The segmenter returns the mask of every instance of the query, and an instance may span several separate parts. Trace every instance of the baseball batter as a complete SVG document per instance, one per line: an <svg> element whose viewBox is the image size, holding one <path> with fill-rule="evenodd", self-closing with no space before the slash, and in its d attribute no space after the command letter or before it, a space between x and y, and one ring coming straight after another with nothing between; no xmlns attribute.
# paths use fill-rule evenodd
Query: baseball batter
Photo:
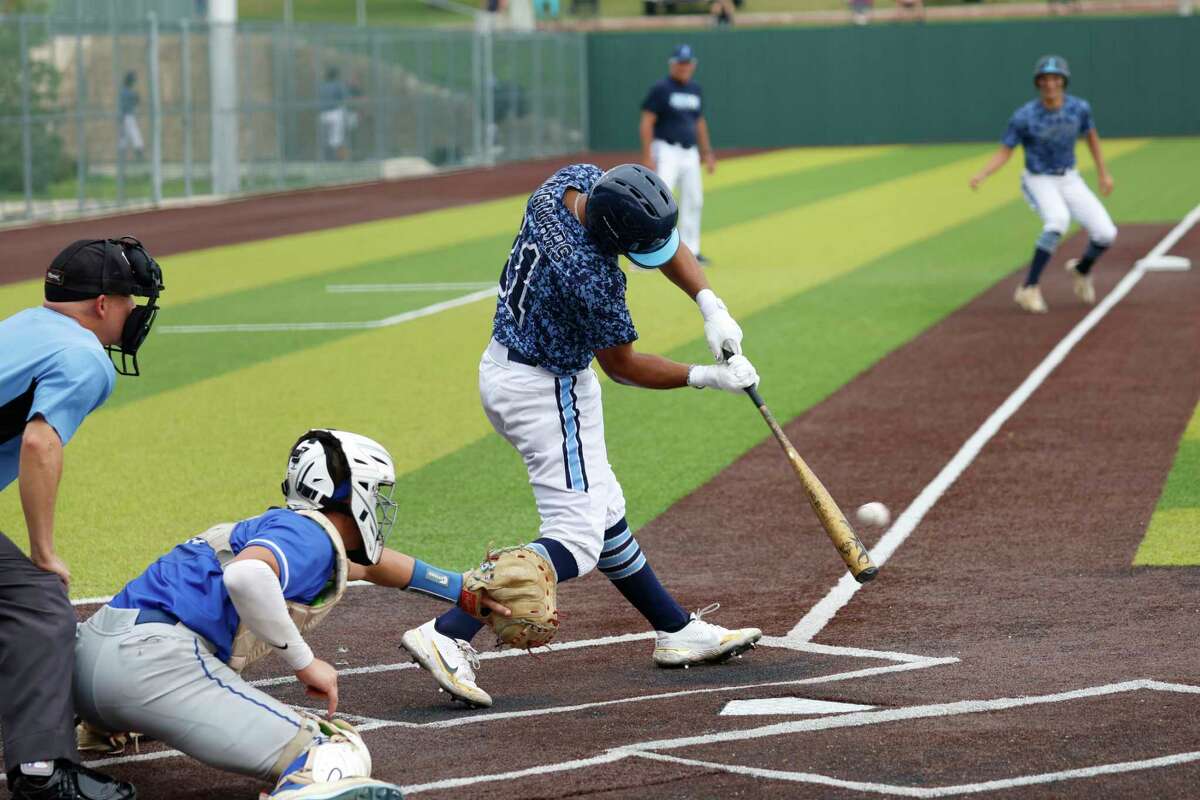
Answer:
<svg viewBox="0 0 1200 800"><path fill-rule="evenodd" d="M594 357L615 382L652 389L715 388L737 393L759 381L755 368L741 353L742 331L710 287L693 255L676 230L678 207L663 179L642 165L626 164L604 173L594 165L576 164L557 171L530 196L521 226L500 277L492 339L479 362L479 385L483 409L494 427L523 457L541 520L540 537L529 545L554 565L558 583L599 569L658 632L652 659L662 667L721 661L747 649L762 636L756 627L729 631L702 618L716 604L689 616L660 583L625 520L625 499L606 452L600 382L590 365ZM698 304L708 345L719 362L709 365L687 365L633 349L638 336L625 300L626 277L618 265L618 253L644 268L657 268ZM454 697L472 705L489 706L493 699L475 683L476 657L469 643L482 625L474 617L452 611L404 634L402 645ZM737 354L721 360L723 346Z"/></svg>
<svg viewBox="0 0 1200 800"><path fill-rule="evenodd" d="M359 735L345 722L332 719L338 703L337 674L331 665L315 656L303 637L340 602L349 580L363 579L386 586L420 592L452 602L462 602L462 575L441 570L383 546L397 513L391 498L395 478L392 458L382 446L365 436L320 428L302 435L291 451L283 487L287 505L241 521L214 526L160 557L79 628L75 653L74 698L77 712L90 727L84 733L136 731L145 733L212 766L276 781L271 797L293 800L399 800L398 788L371 779L371 758ZM309 694L327 705L329 721L295 710L249 685L240 675L242 668L274 650L288 665ZM484 595L482 602L498 614L508 613Z"/></svg>
<svg viewBox="0 0 1200 800"><path fill-rule="evenodd" d="M697 65L692 48L685 43L675 48L669 62L669 75L651 87L643 103L639 130L643 163L657 172L667 186L679 194L679 236L703 266L708 261L701 253L700 242L703 196L701 160L705 163L710 174L714 172L716 163L703 110L703 94L700 85L693 80Z"/></svg>
<svg viewBox="0 0 1200 800"><path fill-rule="evenodd" d="M1019 107L1011 118L1000 148L980 172L971 178L970 185L974 190L990 175L1006 163L1018 143L1024 147L1025 165L1021 186L1025 199L1042 220L1043 224L1026 279L1016 290L1014 299L1021 308L1032 313L1044 313L1049 311L1039 288L1041 273L1056 249L1072 218L1076 219L1088 233L1089 243L1081 257L1071 259L1064 265L1073 278L1073 289L1078 298L1089 305L1095 303L1095 291L1091 275L1092 266L1115 240L1117 229L1102 203L1090 190L1075 168L1075 143L1079 136L1084 135L1098 170L1100 191L1106 196L1113 190L1113 180L1102 157L1100 140L1088 101L1065 93L1070 77L1069 65L1061 56L1048 55L1039 59L1034 69L1034 82L1040 97Z"/></svg>

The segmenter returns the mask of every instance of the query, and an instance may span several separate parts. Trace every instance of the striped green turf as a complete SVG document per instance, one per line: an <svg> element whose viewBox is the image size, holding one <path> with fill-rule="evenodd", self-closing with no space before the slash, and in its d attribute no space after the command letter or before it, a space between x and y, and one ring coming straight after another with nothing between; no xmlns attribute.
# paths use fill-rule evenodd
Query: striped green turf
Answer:
<svg viewBox="0 0 1200 800"><path fill-rule="evenodd" d="M1198 405L1180 443L1174 463L1145 536L1135 556L1134 564L1142 566L1189 566L1200 565L1200 405Z"/></svg>
<svg viewBox="0 0 1200 800"><path fill-rule="evenodd" d="M61 550L76 570L75 595L111 590L156 553L211 522L252 512L274 501L280 456L307 425L338 425L378 436L394 452L400 469L407 536L393 543L459 567L474 559L485 542L529 538L536 523L520 463L485 423L475 393L475 362L488 334L491 304L480 302L392 328L353 333L154 335L147 347L148 378L123 382L119 392L70 446L59 514ZM724 163L708 186L704 250L718 263L710 277L746 327L748 348L766 378L764 389L782 417L797 414L1023 261L1037 222L1016 198L1012 166L974 196L964 186L989 147L951 146L800 151L790 171L779 153ZM495 276L515 226L520 199L180 256L169 259L166 325L276 319L323 319L326 284L364 280L485 280ZM629 496L632 522L641 525L762 438L762 425L733 398L706 392L651 393L605 384L610 454ZM633 272L629 297L646 348L690 359L702 357L696 310L658 275ZM1108 151L1122 194L1160 208L1165 219L1181 216L1180 201L1137 178L1180 156L1180 143L1110 142ZM412 297L337 297L340 319L369 318L413 306ZM15 491L0 495L1 519L20 519ZM13 301L16 289L0 290L0 304Z"/></svg>

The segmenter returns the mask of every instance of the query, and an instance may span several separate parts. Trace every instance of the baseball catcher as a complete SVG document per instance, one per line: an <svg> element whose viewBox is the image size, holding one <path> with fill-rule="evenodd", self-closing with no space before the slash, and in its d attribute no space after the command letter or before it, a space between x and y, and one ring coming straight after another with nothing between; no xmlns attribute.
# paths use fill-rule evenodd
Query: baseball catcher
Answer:
<svg viewBox="0 0 1200 800"><path fill-rule="evenodd" d="M475 614L500 620L509 611L489 597L487 584L464 589L464 576L432 566L383 546L396 519L394 462L381 444L358 434L317 428L302 435L291 450L282 489L287 505L238 522L217 524L158 559L80 627L76 644L74 701L91 737L138 730L212 766L276 782L269 796L283 800L399 800L398 788L371 778L371 758L361 738L348 723L332 718L338 704L337 673L331 665L315 656L303 637L336 608L350 580L365 580L467 605ZM287 664L310 695L327 706L328 720L300 712L249 685L239 674L248 665L274 651Z"/></svg>

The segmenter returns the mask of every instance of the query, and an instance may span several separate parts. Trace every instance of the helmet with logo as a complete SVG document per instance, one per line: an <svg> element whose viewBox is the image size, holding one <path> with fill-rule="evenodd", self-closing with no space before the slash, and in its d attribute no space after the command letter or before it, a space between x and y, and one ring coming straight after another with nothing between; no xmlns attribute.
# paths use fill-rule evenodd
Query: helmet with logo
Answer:
<svg viewBox="0 0 1200 800"><path fill-rule="evenodd" d="M1056 74L1063 76L1064 86L1069 85L1070 75L1070 71L1068 63L1063 57L1056 55L1046 55L1038 59L1035 66L1034 79L1035 86L1039 77L1046 74Z"/></svg>
<svg viewBox="0 0 1200 800"><path fill-rule="evenodd" d="M292 448L282 489L288 508L296 510L332 510L344 512L354 519L362 538L362 549L348 550L347 555L355 563L371 565L379 562L387 538L396 520L396 505L392 499L395 481L394 464L387 450L375 440L357 434L331 429L313 429L301 436Z"/></svg>
<svg viewBox="0 0 1200 800"><path fill-rule="evenodd" d="M646 268L656 268L670 260L678 249L679 235L677 230L678 206L669 188L655 172L639 164L623 164L605 172L588 193L585 218L587 229L606 249L626 255L633 263Z"/></svg>

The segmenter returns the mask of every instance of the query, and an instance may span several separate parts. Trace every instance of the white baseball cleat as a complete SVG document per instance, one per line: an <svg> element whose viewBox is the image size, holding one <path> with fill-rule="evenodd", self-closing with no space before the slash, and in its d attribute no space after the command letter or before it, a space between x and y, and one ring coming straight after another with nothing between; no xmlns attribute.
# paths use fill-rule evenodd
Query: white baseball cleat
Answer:
<svg viewBox="0 0 1200 800"><path fill-rule="evenodd" d="M1065 267L1066 271L1070 273L1073 279L1073 290L1077 297L1083 302L1090 305L1094 304L1096 299L1094 285L1091 275L1079 273L1076 269L1081 259L1073 258L1066 262Z"/></svg>
<svg viewBox="0 0 1200 800"><path fill-rule="evenodd" d="M653 658L657 665L663 667L676 667L699 663L719 663L750 649L762 636L761 630L756 628L730 630L703 620L704 615L720 608L719 603L714 603L691 614L689 623L679 631L671 633L658 631Z"/></svg>
<svg viewBox="0 0 1200 800"><path fill-rule="evenodd" d="M408 631L402 637L401 645L421 667L431 673L441 688L457 699L471 706L488 707L492 706L492 697L475 684L475 671L479 666L478 654L467 641L449 638L435 630L435 620L430 620L419 627Z"/></svg>
<svg viewBox="0 0 1200 800"><path fill-rule="evenodd" d="M1042 296L1040 289L1037 285L1027 286L1021 285L1016 291L1014 295L1014 301L1024 310L1031 313L1046 313L1049 309Z"/></svg>

